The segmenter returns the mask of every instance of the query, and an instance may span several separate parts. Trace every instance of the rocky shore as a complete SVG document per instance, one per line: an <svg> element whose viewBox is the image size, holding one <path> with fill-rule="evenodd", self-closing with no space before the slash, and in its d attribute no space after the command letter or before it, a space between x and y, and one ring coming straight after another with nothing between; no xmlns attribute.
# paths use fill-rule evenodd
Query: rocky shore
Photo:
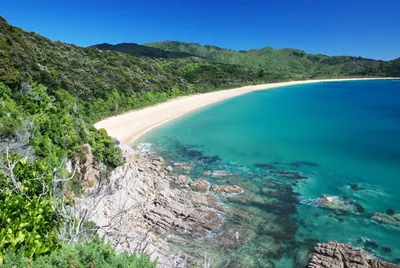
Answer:
<svg viewBox="0 0 400 268"><path fill-rule="evenodd" d="M291 225L287 216L293 208L285 204L291 195L290 187L273 180L265 181L260 189L262 196L267 196L266 200L261 199L246 188L230 184L235 182L235 175L222 170L211 171L202 175L206 177L217 178L221 183L216 185L203 178L193 179L187 175L192 167L187 163L168 163L162 158L149 153L124 147L125 164L117 168L107 175L102 176L104 168L94 163L90 147L83 147L80 151L78 174L86 188L86 194L76 202L76 211L91 211L85 218L95 223L97 232L106 239L119 251L133 251L145 253L158 260L159 267L197 267L210 260L204 255L206 251L200 246L195 248L196 254L192 256L188 251L183 252L189 243L202 245L212 242L217 247L224 248L220 253L243 249L253 251L258 260L263 260L264 267L277 267L268 259L281 256L286 250L280 240L287 240L294 235L296 228ZM353 267L362 268L384 267L393 268L398 266L377 260L373 256L349 246L333 242L318 244L310 256L307 246L297 262L302 267L308 264L309 268L330 267ZM356 213L361 213L356 205L344 199L328 196L324 196L317 200L321 206L332 209L343 209ZM220 203L220 198L227 198L232 202L244 205L249 202L258 206L245 210L231 208ZM240 224L232 222L225 224L231 217L247 219L259 227L251 230ZM253 267L255 263L242 259L235 267ZM258 209L265 215L276 210L276 215L270 214L267 221L258 217ZM260 244L260 248L246 248L246 244L250 241ZM255 233L262 229L262 235ZM383 221L382 216L375 220Z"/></svg>
<svg viewBox="0 0 400 268"><path fill-rule="evenodd" d="M309 263L308 268L372 268L400 268L397 265L383 261L379 260L373 256L361 250L355 248L350 245L342 244L335 241L331 241L325 244L317 244L312 254L311 259Z"/></svg>
<svg viewBox="0 0 400 268"><path fill-rule="evenodd" d="M128 148L124 148L125 159L126 163L122 166L115 169L105 181L99 181L98 173L92 171L91 163L85 162L86 167L79 170L82 174L86 186L92 186L87 189L87 194L77 202L77 211L82 211L86 208L91 208L91 213L87 218L101 228L97 232L109 241L118 251L135 250L149 254L153 258L158 258L159 267L177 267L177 262L182 261L178 253L170 250L170 243L182 243L186 239L193 239L205 237L213 230L223 223L227 211L219 202L216 196L243 192L242 188L233 185L219 186L210 186L208 182L204 180L192 181L187 175L174 175L172 167L167 165L162 158ZM88 170L91 174L82 172L81 170ZM86 155L90 155L87 148L85 148ZM96 178L91 178L93 173Z"/></svg>

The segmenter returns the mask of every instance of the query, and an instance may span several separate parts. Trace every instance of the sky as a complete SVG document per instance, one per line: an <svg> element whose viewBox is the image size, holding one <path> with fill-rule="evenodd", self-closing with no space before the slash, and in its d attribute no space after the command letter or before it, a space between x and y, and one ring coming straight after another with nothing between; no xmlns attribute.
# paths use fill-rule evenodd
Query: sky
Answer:
<svg viewBox="0 0 400 268"><path fill-rule="evenodd" d="M230 49L243 50L268 46L275 48L298 48L310 53L359 56L376 59L389 60L400 57L400 0L266 0L262 1L190 0L149 0L145 1L113 0L79 0L0 0L0 15L5 17L10 24L45 36L53 40L58 40L82 46L88 46L105 42L113 44L125 42L144 43L168 40L198 43L204 45L208 44Z"/></svg>

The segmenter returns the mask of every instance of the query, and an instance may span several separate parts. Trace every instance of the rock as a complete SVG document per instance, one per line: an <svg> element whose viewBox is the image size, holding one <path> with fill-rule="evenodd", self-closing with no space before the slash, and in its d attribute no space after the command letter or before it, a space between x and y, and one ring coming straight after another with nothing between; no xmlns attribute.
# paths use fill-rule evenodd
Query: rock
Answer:
<svg viewBox="0 0 400 268"><path fill-rule="evenodd" d="M347 198L339 196L335 196L321 195L323 196L315 201L319 206L324 207L330 209L337 210L345 212L358 213L362 213L364 212L364 208L359 204Z"/></svg>
<svg viewBox="0 0 400 268"><path fill-rule="evenodd" d="M342 244L335 241L330 241L330 242L323 244L318 243L314 249L312 254L311 259L308 265L309 268L344 268L348 267L361 268L400 268L397 265L383 261L377 259L371 255L361 250L355 248L350 245Z"/></svg>
<svg viewBox="0 0 400 268"><path fill-rule="evenodd" d="M274 165L266 163L258 163L254 164L255 167L269 169L276 169L278 168Z"/></svg>
<svg viewBox="0 0 400 268"><path fill-rule="evenodd" d="M237 248L241 245L245 245L246 244L257 235L252 229L246 228L242 225L238 224L233 224L225 226L224 226L223 230L219 233L216 241L221 245L230 249Z"/></svg>
<svg viewBox="0 0 400 268"><path fill-rule="evenodd" d="M358 184L349 184L350 188L355 191L359 191L363 188L360 188Z"/></svg>
<svg viewBox="0 0 400 268"><path fill-rule="evenodd" d="M126 157L127 161L124 165L117 168L111 173L107 184L100 184L96 190L80 199L75 203L75 211L79 212L86 208L90 209L90 216L88 220L95 222L97 226L106 226L99 230L99 234L116 246L117 251L130 251L134 248L150 254L152 258L158 257L160 267L173 267L165 265L171 261L168 251L169 245L168 238L172 232L181 235L182 239L193 240L193 238L208 236L209 232L219 227L223 221L224 210L216 197L210 194L193 191L188 187L171 187L174 182L182 185L191 184L189 177L184 175L172 176L163 159L142 152L132 151ZM145 247L137 249L140 244ZM199 180L199 187L203 185Z"/></svg>
<svg viewBox="0 0 400 268"><path fill-rule="evenodd" d="M117 138L113 137L111 137L115 145L120 145L121 143Z"/></svg>
<svg viewBox="0 0 400 268"><path fill-rule="evenodd" d="M76 150L73 155L73 159L75 163L77 163L82 166L88 166L93 164L94 158L91 146L88 144L84 144L79 147Z"/></svg>
<svg viewBox="0 0 400 268"><path fill-rule="evenodd" d="M94 162L94 157L91 146L87 144L82 144L73 154L73 161L76 167L75 175L78 179L82 181L82 184L85 189L93 188L98 182L100 178L100 172L106 169L104 164Z"/></svg>
<svg viewBox="0 0 400 268"><path fill-rule="evenodd" d="M190 179L190 177L185 175L180 175L176 177L174 181L175 183L180 185L184 185L188 184L188 183Z"/></svg>
<svg viewBox="0 0 400 268"><path fill-rule="evenodd" d="M165 169L165 162L163 158L159 157L155 157L150 160L151 162L151 166L152 166L151 168L156 171L160 171L159 172Z"/></svg>
<svg viewBox="0 0 400 268"><path fill-rule="evenodd" d="M243 189L240 187L235 185L233 186L221 186L215 185L210 188L210 190L213 192L217 194L223 195L224 194L228 194L239 193L243 192Z"/></svg>
<svg viewBox="0 0 400 268"><path fill-rule="evenodd" d="M215 177L219 178L217 177L222 177L231 175L233 175L228 172L224 170L217 170L213 171L210 171L202 172L202 175L207 176Z"/></svg>
<svg viewBox="0 0 400 268"><path fill-rule="evenodd" d="M171 166L167 166L165 170L168 172L173 172L173 168Z"/></svg>
<svg viewBox="0 0 400 268"><path fill-rule="evenodd" d="M221 177L231 175L230 173L224 170L218 170L211 172L211 176L214 177Z"/></svg>
<svg viewBox="0 0 400 268"><path fill-rule="evenodd" d="M209 188L209 184L206 180L202 179L202 180L191 181L189 184L192 190L197 191L207 191Z"/></svg>
<svg viewBox="0 0 400 268"><path fill-rule="evenodd" d="M392 216L396 213L395 212L394 210L389 208L389 209L386 210L386 214L390 215L388 216Z"/></svg>
<svg viewBox="0 0 400 268"><path fill-rule="evenodd" d="M396 213L392 215L391 215L384 213L374 213L371 217L371 219L380 223L384 223L399 227L400 227L400 213Z"/></svg>
<svg viewBox="0 0 400 268"><path fill-rule="evenodd" d="M182 168L184 172L188 174L189 173L193 170L193 167L191 166L184 166L180 167Z"/></svg>
<svg viewBox="0 0 400 268"><path fill-rule="evenodd" d="M187 166L189 164L186 162L174 162L173 165L175 167Z"/></svg>
<svg viewBox="0 0 400 268"><path fill-rule="evenodd" d="M377 249L379 246L376 242L368 239L365 241L365 246L369 248Z"/></svg>
<svg viewBox="0 0 400 268"><path fill-rule="evenodd" d="M297 180L301 180L309 178L308 177L303 175L299 172L298 171L280 170L270 170L269 172L272 174L276 175L280 177Z"/></svg>

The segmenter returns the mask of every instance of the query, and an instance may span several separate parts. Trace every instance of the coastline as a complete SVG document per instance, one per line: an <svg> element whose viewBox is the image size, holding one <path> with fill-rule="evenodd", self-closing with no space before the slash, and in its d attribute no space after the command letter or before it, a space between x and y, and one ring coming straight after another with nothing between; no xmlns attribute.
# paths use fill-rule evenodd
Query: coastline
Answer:
<svg viewBox="0 0 400 268"><path fill-rule="evenodd" d="M323 82L332 82L366 80L377 80L400 79L398 78L386 77L388 78L356 78L334 79L323 79L272 83L247 86L242 87L186 96L175 98L162 103L151 106L138 110L131 111L115 116L109 117L93 125L98 129L104 128L109 135L128 145L149 131L165 123L191 112L212 104L217 103L230 98L251 92L265 90L287 86Z"/></svg>

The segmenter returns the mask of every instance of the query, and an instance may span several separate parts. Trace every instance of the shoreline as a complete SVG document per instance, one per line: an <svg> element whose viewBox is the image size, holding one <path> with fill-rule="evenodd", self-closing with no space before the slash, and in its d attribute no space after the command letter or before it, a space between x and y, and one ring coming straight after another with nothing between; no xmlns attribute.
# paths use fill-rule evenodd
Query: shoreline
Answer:
<svg viewBox="0 0 400 268"><path fill-rule="evenodd" d="M300 81L281 82L247 86L204 93L174 98L164 102L137 110L129 111L119 115L109 117L94 124L97 129L103 128L107 131L108 135L113 137L125 144L129 145L142 136L153 129L179 117L183 115L205 107L234 97L252 92L288 86L313 83L328 82L353 81L364 80L383 80L400 79L389 77L381 78L355 78L306 80Z"/></svg>

